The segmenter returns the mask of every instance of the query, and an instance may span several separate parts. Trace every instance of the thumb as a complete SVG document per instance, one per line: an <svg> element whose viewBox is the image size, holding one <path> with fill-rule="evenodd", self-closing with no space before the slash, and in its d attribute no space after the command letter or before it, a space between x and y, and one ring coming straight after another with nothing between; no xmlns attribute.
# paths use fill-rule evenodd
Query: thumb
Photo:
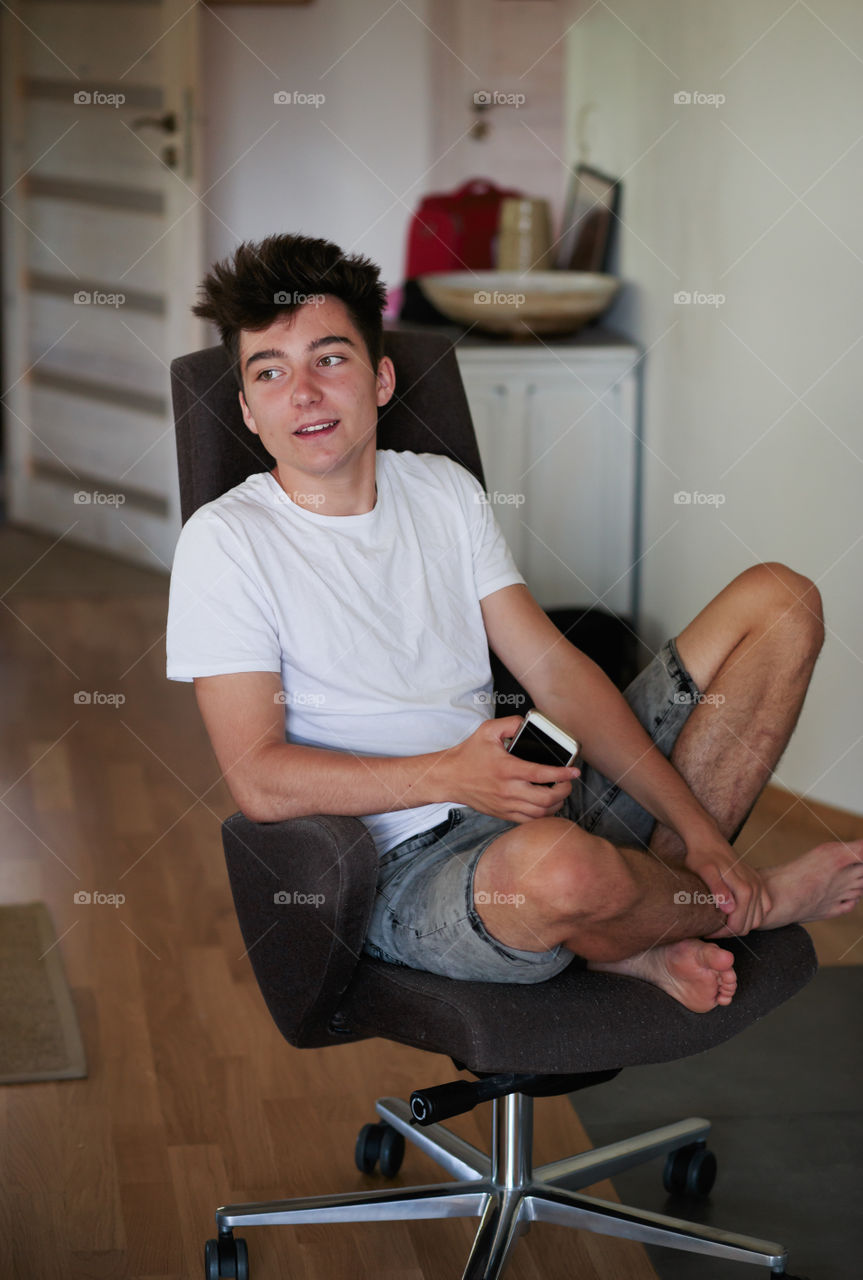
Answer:
<svg viewBox="0 0 863 1280"><path fill-rule="evenodd" d="M731 888L727 883L720 872L717 877L716 886L714 890L714 895L716 900L715 905L721 910L727 914L731 914L734 910L736 906L736 897Z"/></svg>
<svg viewBox="0 0 863 1280"><path fill-rule="evenodd" d="M517 716L507 716L509 717L496 718L491 722L494 726L494 736L502 741L505 738L509 738L513 737L520 727L523 721L523 717Z"/></svg>
<svg viewBox="0 0 863 1280"><path fill-rule="evenodd" d="M699 869L699 874L707 886L714 899L714 903L719 909L727 914L731 914L735 908L736 902L733 892L724 879L721 870L715 866L711 865Z"/></svg>

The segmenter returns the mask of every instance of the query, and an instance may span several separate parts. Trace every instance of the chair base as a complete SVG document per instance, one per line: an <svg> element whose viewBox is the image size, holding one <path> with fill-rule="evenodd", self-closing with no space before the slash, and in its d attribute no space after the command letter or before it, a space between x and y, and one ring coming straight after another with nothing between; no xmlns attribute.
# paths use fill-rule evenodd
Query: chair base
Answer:
<svg viewBox="0 0 863 1280"><path fill-rule="evenodd" d="M705 1141L711 1125L698 1117L662 1127L632 1138L532 1169L533 1099L518 1092L493 1102L491 1156L485 1154L438 1123L419 1129L406 1102L392 1098L380 1099L375 1106L382 1120L396 1129L456 1178L456 1182L220 1207L215 1214L221 1241L228 1242L235 1227L477 1216L481 1220L462 1280L494 1280L503 1274L516 1240L535 1222L548 1222L626 1239L769 1267L773 1275L786 1275L786 1252L782 1245L579 1194L581 1189L654 1157Z"/></svg>

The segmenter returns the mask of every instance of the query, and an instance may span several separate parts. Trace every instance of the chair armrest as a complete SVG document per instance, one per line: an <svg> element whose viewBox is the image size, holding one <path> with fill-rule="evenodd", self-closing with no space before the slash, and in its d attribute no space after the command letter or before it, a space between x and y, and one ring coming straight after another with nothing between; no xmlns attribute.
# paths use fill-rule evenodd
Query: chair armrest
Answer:
<svg viewBox="0 0 863 1280"><path fill-rule="evenodd" d="M222 837L231 889L247 953L266 1004L280 1032L290 1043L304 1048L345 1041L346 1037L329 1030L330 1020L356 968L373 908L378 869L378 853L366 826L356 817L327 815L256 824L238 812L223 822Z"/></svg>

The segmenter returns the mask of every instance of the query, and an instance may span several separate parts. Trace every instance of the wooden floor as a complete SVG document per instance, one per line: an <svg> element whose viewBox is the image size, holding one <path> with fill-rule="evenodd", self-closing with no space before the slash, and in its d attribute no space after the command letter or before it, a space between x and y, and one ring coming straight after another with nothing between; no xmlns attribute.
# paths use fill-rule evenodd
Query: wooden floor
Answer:
<svg viewBox="0 0 863 1280"><path fill-rule="evenodd" d="M83 1081L0 1087L0 1275L18 1280L196 1280L202 1273L202 1249L219 1203L380 1186L352 1165L356 1129L373 1116L373 1099L452 1077L446 1059L378 1041L323 1051L295 1051L276 1032L255 987L231 904L220 848L220 820L233 809L198 719L192 688L167 682L163 673L166 578L119 569L116 562L64 547L35 560L50 543L9 529L0 531L0 653L3 675L0 902L45 899L52 914L85 1039L90 1075ZM356 1280L430 1280L461 1275L474 1224L455 1222L247 1230L254 1280ZM518 1246L510 1273L514 1280L645 1280L655 1275L640 1246L538 1226ZM825 838L863 835L863 822L774 791L764 796L744 835L754 861L778 862ZM548 1160L587 1146L585 1134L565 1098L537 1104L537 1159ZM859 963L863 957L863 912L812 930L823 962ZM399 1183L440 1180L440 1171L409 1145ZM486 1143L484 1109L452 1124L479 1146ZM78 890L126 895L120 907L74 902ZM115 700L75 701L81 691Z"/></svg>

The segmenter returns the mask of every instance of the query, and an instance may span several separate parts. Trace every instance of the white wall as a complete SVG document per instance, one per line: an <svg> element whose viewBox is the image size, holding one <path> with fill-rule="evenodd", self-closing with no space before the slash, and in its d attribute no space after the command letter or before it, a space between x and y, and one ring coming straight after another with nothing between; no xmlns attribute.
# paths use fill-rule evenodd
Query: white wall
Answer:
<svg viewBox="0 0 863 1280"><path fill-rule="evenodd" d="M431 117L433 155L436 161L430 184L434 190L452 190L471 177L489 177L498 185L549 201L554 237L558 235L568 177L564 162L563 89L565 0L430 0L430 22L435 36L430 42L435 105ZM470 130L478 118L473 109L473 95L478 90L500 95L498 103L479 117L488 131L477 139Z"/></svg>
<svg viewBox="0 0 863 1280"><path fill-rule="evenodd" d="M310 6L230 6L203 9L203 102L208 220L207 261L226 255L243 239L258 239L275 232L298 232L332 239L346 250L365 253L381 265L384 281L394 285L402 279L406 228L430 161L432 93L430 84L426 0L412 0L410 8L384 0L317 0ZM275 105L272 96L278 91L325 95L324 105Z"/></svg>
<svg viewBox="0 0 863 1280"><path fill-rule="evenodd" d="M756 560L782 560L817 580L825 599L828 637L796 735L776 773L779 784L858 813L863 810L863 459L859 373L863 352L860 297L863 284L863 134L863 9L852 0L826 0L788 6L787 0L652 0L619 0L611 7L570 0L567 45L567 108L570 157L577 157L573 122L580 108L593 102L587 133L591 163L625 177L618 269L629 285L607 320L645 346L645 486L643 626L652 645L680 628L732 577ZM724 497L723 505L675 505L674 493L695 490ZM720 305L674 305L679 290L726 295ZM679 91L726 95L723 105L674 104Z"/></svg>
<svg viewBox="0 0 863 1280"><path fill-rule="evenodd" d="M470 177L485 177L549 201L556 235L568 177L563 162L563 14L567 0L470 0L411 0L410 5L384 0L317 0L308 6L222 6L202 9L204 166L208 191L207 261L227 254L238 241L285 229L323 236L368 255L381 264L386 283L400 285L404 275L406 234L412 212L426 192L452 190ZM482 141L470 136L473 94L478 88L525 96L522 107L497 106L482 118L491 126ZM273 92L324 93L324 105L274 105Z"/></svg>

